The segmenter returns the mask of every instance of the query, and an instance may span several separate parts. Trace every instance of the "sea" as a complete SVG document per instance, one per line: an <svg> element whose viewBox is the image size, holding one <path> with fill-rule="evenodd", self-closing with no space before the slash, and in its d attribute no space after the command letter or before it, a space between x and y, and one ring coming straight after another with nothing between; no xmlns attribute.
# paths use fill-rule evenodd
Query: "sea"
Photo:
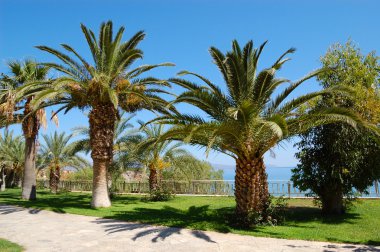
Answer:
<svg viewBox="0 0 380 252"><path fill-rule="evenodd" d="M267 166L266 171L268 175L268 182L280 182L280 184L284 184L290 181L292 175L292 171L291 170L295 167L283 167L271 166ZM233 181L235 176L235 166L229 165L218 165L212 164L215 170L219 169L223 170L223 176L224 180L231 181ZM380 186L380 182L378 182L378 186L376 190L374 185L368 188L369 192L368 196L365 194L361 196L363 197L374 197L379 198L380 196L378 189ZM304 196L303 192L300 196ZM276 188L272 188L273 190Z"/></svg>
<svg viewBox="0 0 380 252"><path fill-rule="evenodd" d="M268 175L268 180L271 181L290 181L290 179L292 174L291 170L295 167L268 167L267 166L266 171ZM235 174L235 168L234 166L224 165L213 165L214 168L223 170L223 176L224 180L234 180Z"/></svg>

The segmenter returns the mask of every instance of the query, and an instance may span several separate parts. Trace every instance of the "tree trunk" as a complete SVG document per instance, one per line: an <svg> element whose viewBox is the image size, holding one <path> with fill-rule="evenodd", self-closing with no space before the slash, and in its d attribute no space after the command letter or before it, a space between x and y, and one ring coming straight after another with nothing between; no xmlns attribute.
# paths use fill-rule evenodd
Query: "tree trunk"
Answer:
<svg viewBox="0 0 380 252"><path fill-rule="evenodd" d="M6 183L5 181L6 177L5 172L5 168L3 168L1 172L1 182L0 191L5 191L6 187Z"/></svg>
<svg viewBox="0 0 380 252"><path fill-rule="evenodd" d="M54 178L55 180L54 175L53 167L50 167L49 182L49 187L52 192L53 188L52 190L54 183Z"/></svg>
<svg viewBox="0 0 380 252"><path fill-rule="evenodd" d="M111 206L111 202L109 196L107 178L107 168L109 164L110 163L106 160L102 159L102 160L97 159L93 159L93 184L92 199L91 206L95 208L104 207L109 207Z"/></svg>
<svg viewBox="0 0 380 252"><path fill-rule="evenodd" d="M343 194L341 189L339 188L331 189L335 187L333 186L329 188L328 192L324 194L321 198L322 206L322 213L326 215L331 215L329 214L335 215L339 215L345 213L345 208L343 202Z"/></svg>
<svg viewBox="0 0 380 252"><path fill-rule="evenodd" d="M24 115L25 117L22 123L22 127L25 140L25 160L23 173L22 186L22 198L28 200L36 200L36 178L35 169L36 147L36 138L38 134L39 126L39 121L35 113L29 115L32 111L30 107L30 103L33 97L29 97L25 104Z"/></svg>
<svg viewBox="0 0 380 252"><path fill-rule="evenodd" d="M150 164L149 167L150 174L149 175L149 183L150 191L155 191L159 188L158 179L158 175L156 167L155 168L154 164Z"/></svg>
<svg viewBox="0 0 380 252"><path fill-rule="evenodd" d="M28 137L27 139L26 137L25 148L25 160L23 176L22 189L22 199L29 200L35 200L36 198L36 184L35 163L35 155L36 151L35 147L35 138Z"/></svg>
<svg viewBox="0 0 380 252"><path fill-rule="evenodd" d="M265 171L265 167L262 156L258 158L248 159L238 159L236 163L235 190L236 209L236 213L239 218L242 222L241 224L246 225L250 225L249 214L256 213L260 214L267 209L268 205L269 196L267 180L267 175Z"/></svg>
<svg viewBox="0 0 380 252"><path fill-rule="evenodd" d="M50 179L49 181L51 192L55 194L58 192L59 183L60 181L60 168L57 164L56 166L51 168L50 171Z"/></svg>
<svg viewBox="0 0 380 252"><path fill-rule="evenodd" d="M113 155L113 148L114 128L116 119L117 111L112 104L98 104L94 106L89 115L90 133L91 156L93 160L93 189L91 206L95 208L102 207L107 207L111 206L108 190L107 181L107 170L112 161Z"/></svg>
<svg viewBox="0 0 380 252"><path fill-rule="evenodd" d="M15 177L15 173L13 169L9 169L11 170L8 170L8 173L5 178L5 185L8 189L9 188L13 187L14 177Z"/></svg>
<svg viewBox="0 0 380 252"><path fill-rule="evenodd" d="M13 182L13 187L21 188L22 186L22 176L20 179L20 175L16 172L14 176L13 180L12 184Z"/></svg>

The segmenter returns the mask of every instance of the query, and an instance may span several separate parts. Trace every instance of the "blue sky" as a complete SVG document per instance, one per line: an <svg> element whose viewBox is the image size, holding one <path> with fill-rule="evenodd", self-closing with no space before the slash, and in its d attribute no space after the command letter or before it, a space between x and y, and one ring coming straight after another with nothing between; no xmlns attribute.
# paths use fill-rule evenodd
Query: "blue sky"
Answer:
<svg viewBox="0 0 380 252"><path fill-rule="evenodd" d="M266 40L269 41L261 59L260 65L263 69L268 66L284 51L291 47L296 47L297 51L279 73L280 76L294 80L319 67L319 59L326 51L331 44L338 42L343 43L350 38L366 53L373 50L379 51L380 47L379 14L380 2L375 0L310 1L294 0L284 1L202 0L184 1L167 0L113 1L85 0L81 1L23 0L0 0L0 72L7 73L6 62L13 59L33 58L39 61L50 61L55 59L35 48L36 45L46 45L58 48L60 43L67 43L74 47L87 59L90 55L80 29L81 22L97 32L100 22L112 20L115 27L126 26L125 39L143 29L148 35L140 46L146 56L135 65L169 62L176 63L175 67L152 71L151 75L162 78L172 77L179 71L184 69L196 72L207 77L216 83L223 85L222 80L208 53L208 47L214 46L224 51L230 49L232 39L236 39L242 44L252 39L257 46ZM292 143L286 143L280 148L275 148L276 158L266 157L266 162L278 166L293 166L298 162L294 157L295 150ZM66 115L60 115L60 125L58 129L50 124L46 134L55 130L68 131L77 125L87 125L87 118L81 111L73 111ZM210 153L208 160L213 163L233 165L234 160L222 154ZM315 80L311 80L295 91L296 95L320 89ZM140 112L137 119L149 120L153 115L148 112ZM204 151L191 147L197 157L205 160ZM180 107L186 111L192 111L192 107ZM14 129L19 133L19 126Z"/></svg>

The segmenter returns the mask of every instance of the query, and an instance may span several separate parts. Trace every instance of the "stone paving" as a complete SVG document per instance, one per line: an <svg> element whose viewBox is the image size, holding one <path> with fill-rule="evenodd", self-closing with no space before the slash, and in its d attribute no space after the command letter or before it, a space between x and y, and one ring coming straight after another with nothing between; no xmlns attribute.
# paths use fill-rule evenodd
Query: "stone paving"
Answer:
<svg viewBox="0 0 380 252"><path fill-rule="evenodd" d="M4 205L0 205L0 237L22 245L28 251L42 252L75 251L103 252L112 251L179 251L183 252L208 251L232 251L236 252L245 251L322 251L326 252L339 251L352 251L356 252L369 251L375 251L380 252L380 247L362 245L340 244L307 241L266 238L202 231L147 225L94 217L58 213L35 209L27 209L19 207Z"/></svg>

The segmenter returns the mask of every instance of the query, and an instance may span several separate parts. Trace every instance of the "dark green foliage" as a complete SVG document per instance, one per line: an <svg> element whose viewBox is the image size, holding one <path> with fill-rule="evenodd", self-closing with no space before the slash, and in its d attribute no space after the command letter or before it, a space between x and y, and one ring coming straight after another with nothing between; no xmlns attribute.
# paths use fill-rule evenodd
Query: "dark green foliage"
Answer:
<svg viewBox="0 0 380 252"><path fill-rule="evenodd" d="M318 196L322 202L322 209L325 202L327 208L330 200L341 201L343 207L340 211L344 212L345 204L342 198L344 196L349 198L353 198L352 188L364 192L367 187L372 185L374 180L380 178L380 170L378 166L380 163L380 150L378 145L370 138L351 128L341 124L335 124L316 128L301 136L301 141L296 145L301 151L295 155L300 159L301 164L291 171L293 172L292 180L300 189L305 191L310 189L313 195ZM327 213L330 210L326 209Z"/></svg>
<svg viewBox="0 0 380 252"><path fill-rule="evenodd" d="M246 227L265 226L269 225L273 226L280 225L285 221L286 214L286 210L288 206L288 199L283 197L276 198L271 196L267 203L267 207L266 205L264 212L257 212L251 211L247 217L242 216L238 215L231 215L230 220L231 225L237 227Z"/></svg>
<svg viewBox="0 0 380 252"><path fill-rule="evenodd" d="M317 127L301 135L301 141L295 145L301 150L295 155L301 162L293 171L292 181L302 190L311 190L311 194L317 196L321 201L322 208L325 213L344 213L347 203L342 197L349 199L355 197L352 188L364 193L366 188L372 185L375 180L380 178L380 147L375 140L377 136L360 127L356 129L341 123L335 123ZM372 52L365 56L349 41L345 46L339 45L334 45L321 60L324 66L334 69L321 74L318 78L323 87L330 88L340 84L353 88L356 92L355 96L348 97L335 95L326 96L318 102L317 107L323 107L336 106L353 109L359 113L361 117L373 123L378 123L377 119L379 108L379 99L377 91L379 85L377 69L379 68L378 59Z"/></svg>

